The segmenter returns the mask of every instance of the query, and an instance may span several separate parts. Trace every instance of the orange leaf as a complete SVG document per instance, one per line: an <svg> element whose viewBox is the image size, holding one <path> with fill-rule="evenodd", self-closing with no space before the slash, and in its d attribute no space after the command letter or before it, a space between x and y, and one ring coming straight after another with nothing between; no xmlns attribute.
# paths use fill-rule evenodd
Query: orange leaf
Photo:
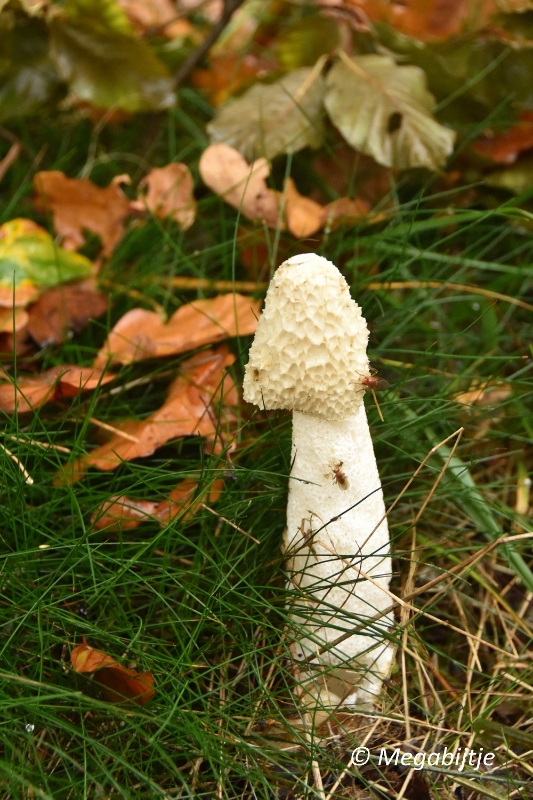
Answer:
<svg viewBox="0 0 533 800"><path fill-rule="evenodd" d="M514 163L521 152L533 148L533 112L523 112L517 124L500 134L489 137L485 136L474 144L474 150L481 155L491 159L498 163Z"/></svg>
<svg viewBox="0 0 533 800"><path fill-rule="evenodd" d="M197 481L185 479L173 489L167 499L160 502L133 499L123 496L112 497L93 514L92 520L96 529L117 530L117 531L136 528L143 522L152 519L159 521L162 527L166 527L174 518L183 514L183 520L190 519L200 508L202 502L215 503L219 498L223 489L223 480L217 479L212 485L206 495L205 491L194 497L198 485Z"/></svg>
<svg viewBox="0 0 533 800"><path fill-rule="evenodd" d="M201 435L212 441L216 441L215 450L220 451L225 444L221 441L224 419L220 416L219 401L221 390L225 405L234 402L237 396L234 384L229 376L224 376L225 368L234 362L234 356L223 346L217 350L199 353L182 365L181 373L169 387L167 398L162 407L141 422L132 420L121 423L114 423L116 427L134 437L137 441L114 434L110 441L76 463L74 474L80 474L84 466L92 466L105 471L113 470L122 462L150 455L161 446L170 440L185 436Z"/></svg>
<svg viewBox="0 0 533 800"><path fill-rule="evenodd" d="M298 238L303 238L308 237L316 233L323 225L323 207L318 203L309 198L302 196L298 191L292 178L287 178L285 186L286 208L286 214L289 231Z"/></svg>
<svg viewBox="0 0 533 800"><path fill-rule="evenodd" d="M196 204L193 194L194 182L189 169L185 164L177 163L171 163L165 167L153 169L140 183L140 188L147 187L146 196L131 203L132 209L139 211L150 210L157 218L164 218L171 217L180 225L183 230L187 230L194 222L196 214Z"/></svg>
<svg viewBox="0 0 533 800"><path fill-rule="evenodd" d="M162 322L157 314L140 308L133 309L125 314L116 324L110 333L108 339L95 359L95 366L104 366L110 358L113 362L126 364L152 357L175 355L237 335L247 335L255 332L259 310L259 303L238 294L227 294L211 299L194 301L179 308L167 323Z"/></svg>
<svg viewBox="0 0 533 800"><path fill-rule="evenodd" d="M367 216L370 212L369 204L361 198L357 198L353 200L344 197L331 202L322 209L322 225L325 225L354 223ZM372 220L377 222L377 215L375 215Z"/></svg>
<svg viewBox="0 0 533 800"><path fill-rule="evenodd" d="M123 235L125 218L131 213L130 202L120 188L120 184L131 181L128 175L116 176L106 188L100 188L88 179L70 179L62 171L44 171L36 173L34 180L36 195L34 202L40 212L52 211L55 230L63 238L62 244L66 249L75 250L82 246L86 241L82 230L87 229L99 236L102 242L104 255L109 256Z"/></svg>
<svg viewBox="0 0 533 800"><path fill-rule="evenodd" d="M133 700L136 704L145 705L155 694L153 675L151 671L141 673L121 665L113 658L104 652L93 648L87 644L85 639L71 653L71 664L74 670L79 673L95 673L94 679L101 687L107 699L113 702L120 702L126 700Z"/></svg>
<svg viewBox="0 0 533 800"><path fill-rule="evenodd" d="M250 166L239 152L226 144L214 144L206 148L201 157L199 164L200 175L205 184L214 192L249 219L259 220L271 228L283 230L286 226L280 216L280 210L282 203L282 194L267 187L266 179L270 173L270 166L264 157L257 160Z"/></svg>
<svg viewBox="0 0 533 800"><path fill-rule="evenodd" d="M21 413L36 409L46 402L63 397L72 397L83 391L91 390L114 379L115 375L104 375L102 370L90 367L80 367L73 365L60 365L52 368L34 377L18 377L16 382L12 381L0 383L0 409L8 413L16 412ZM0 370L0 377L8 378L8 373L4 370Z"/></svg>
<svg viewBox="0 0 533 800"><path fill-rule="evenodd" d="M177 10L171 0L118 0L119 4L123 9L138 33L151 32L152 29L170 39L181 38L190 35L194 30L190 22L185 19L177 19Z"/></svg>
<svg viewBox="0 0 533 800"><path fill-rule="evenodd" d="M210 65L208 69L197 69L192 76L192 82L196 87L205 91L213 105L219 105L227 99L238 90L245 86L261 74L271 71L276 68L275 64L262 57L248 53L242 55L238 53L225 52L213 55L210 60Z"/></svg>
<svg viewBox="0 0 533 800"><path fill-rule="evenodd" d="M28 330L34 340L41 346L45 346L49 344L59 344L64 341L65 335L72 331L76 333L82 330L90 319L98 317L106 311L108 306L107 299L99 292L78 286L72 285L52 289L39 297L28 309L29 319Z"/></svg>

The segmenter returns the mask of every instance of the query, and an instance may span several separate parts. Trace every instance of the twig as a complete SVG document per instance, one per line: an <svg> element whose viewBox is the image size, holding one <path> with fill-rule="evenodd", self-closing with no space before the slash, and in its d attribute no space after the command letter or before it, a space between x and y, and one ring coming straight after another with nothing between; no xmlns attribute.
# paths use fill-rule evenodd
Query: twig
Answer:
<svg viewBox="0 0 533 800"><path fill-rule="evenodd" d="M0 448L15 462L25 477L25 481L28 485L32 485L34 483L33 479L18 458L6 447L0 443Z"/></svg>
<svg viewBox="0 0 533 800"><path fill-rule="evenodd" d="M91 416L88 421L96 426L101 428L113 434L123 438L136 444L140 442L139 438L132 435L113 426L103 422Z"/></svg>
<svg viewBox="0 0 533 800"><path fill-rule="evenodd" d="M4 158L0 162L0 179L1 181L8 170L18 157L22 149L21 142L15 141L11 146L8 152Z"/></svg>
<svg viewBox="0 0 533 800"><path fill-rule="evenodd" d="M253 541L257 544L260 544L260 541L240 527L226 518L221 515L213 509L203 503L200 504L203 508L219 518L221 520L240 532Z"/></svg>
<svg viewBox="0 0 533 800"><path fill-rule="evenodd" d="M224 0L223 10L219 20L196 50L192 53L175 75L174 82L174 87L177 88L180 86L210 49L217 40L230 20L233 14L243 2L243 0Z"/></svg>

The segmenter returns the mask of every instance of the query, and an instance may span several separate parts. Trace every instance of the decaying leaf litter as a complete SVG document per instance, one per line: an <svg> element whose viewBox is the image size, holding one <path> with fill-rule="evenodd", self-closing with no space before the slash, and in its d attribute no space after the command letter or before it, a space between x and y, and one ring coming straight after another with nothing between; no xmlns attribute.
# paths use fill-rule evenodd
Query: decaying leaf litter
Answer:
<svg viewBox="0 0 533 800"><path fill-rule="evenodd" d="M3 681L20 696L8 713L2 776L15 796L23 784L51 794L112 785L125 797L186 790L216 796L371 796L430 797L527 796L531 782L531 616L529 348L531 255L528 196L511 198L529 187L529 5L485 3L475 16L467 3L349 3L260 8L254 3L203 4L103 2L90 9L76 0L62 6L4 3L0 113L3 123L0 173L6 212L0 232L1 333L6 567ZM291 625L280 548L289 454L286 416L253 412L242 400L240 382L266 285L275 267L292 255L314 251L338 263L371 323L371 363L391 386L368 411L388 506L395 558L391 600L397 656L378 713L304 713L289 644L300 635ZM376 763L381 747L411 752L483 747L496 752L497 768L489 772L408 771ZM356 770L349 756L355 746L369 746L371 761ZM51 694L46 714L33 701L35 691ZM71 763L87 764L83 779L71 775ZM31 64L17 43L21 38L36 55ZM32 74L32 91L12 102ZM57 109L46 123L42 105Z"/></svg>

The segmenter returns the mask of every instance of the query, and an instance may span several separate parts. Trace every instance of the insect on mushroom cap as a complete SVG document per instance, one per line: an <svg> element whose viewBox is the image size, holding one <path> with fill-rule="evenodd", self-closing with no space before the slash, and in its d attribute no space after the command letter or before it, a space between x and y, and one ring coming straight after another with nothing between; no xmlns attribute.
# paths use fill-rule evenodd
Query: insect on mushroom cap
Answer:
<svg viewBox="0 0 533 800"><path fill-rule="evenodd" d="M360 378L370 375L366 351L369 332L360 308L351 297L348 284L337 268L325 258L312 254L304 254L288 259L278 268L272 279L266 296L264 309L251 347L243 385L245 400L265 409L284 408L332 420L345 418L355 413L363 401L364 391Z"/></svg>

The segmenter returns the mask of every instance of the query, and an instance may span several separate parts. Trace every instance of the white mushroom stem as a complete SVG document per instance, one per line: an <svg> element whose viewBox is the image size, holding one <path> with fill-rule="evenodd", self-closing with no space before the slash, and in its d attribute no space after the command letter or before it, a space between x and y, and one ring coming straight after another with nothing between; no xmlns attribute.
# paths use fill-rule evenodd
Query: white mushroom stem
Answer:
<svg viewBox="0 0 533 800"><path fill-rule="evenodd" d="M390 672L393 651L385 636L393 620L388 615L333 647L327 645L391 605L387 592L391 573L388 530L380 481L363 402L365 379L370 375L366 352L368 330L359 306L351 299L347 283L336 267L325 259L310 253L287 260L276 272L268 290L264 308L251 349L244 382L244 399L266 409L285 408L294 410L291 472L284 548L288 559L288 588L292 590L290 616L293 624L291 652L295 661L303 663L298 672L307 705L373 707L379 698L382 681Z"/></svg>
<svg viewBox="0 0 533 800"><path fill-rule="evenodd" d="M296 662L311 661L305 680L309 703L319 696L323 706L346 705L371 708L379 699L382 681L390 672L393 651L384 637L393 620L385 616L364 630L363 634L351 636L340 644L318 656L314 654L344 633L367 621L390 604L390 596L379 587L388 588L390 577L389 538L382 492L364 405L355 414L342 420L326 420L298 412L294 412L292 448L293 455L284 546L288 558L289 586L297 590L291 609L292 620L300 629L290 648ZM373 582L363 577L362 573L373 577Z"/></svg>

